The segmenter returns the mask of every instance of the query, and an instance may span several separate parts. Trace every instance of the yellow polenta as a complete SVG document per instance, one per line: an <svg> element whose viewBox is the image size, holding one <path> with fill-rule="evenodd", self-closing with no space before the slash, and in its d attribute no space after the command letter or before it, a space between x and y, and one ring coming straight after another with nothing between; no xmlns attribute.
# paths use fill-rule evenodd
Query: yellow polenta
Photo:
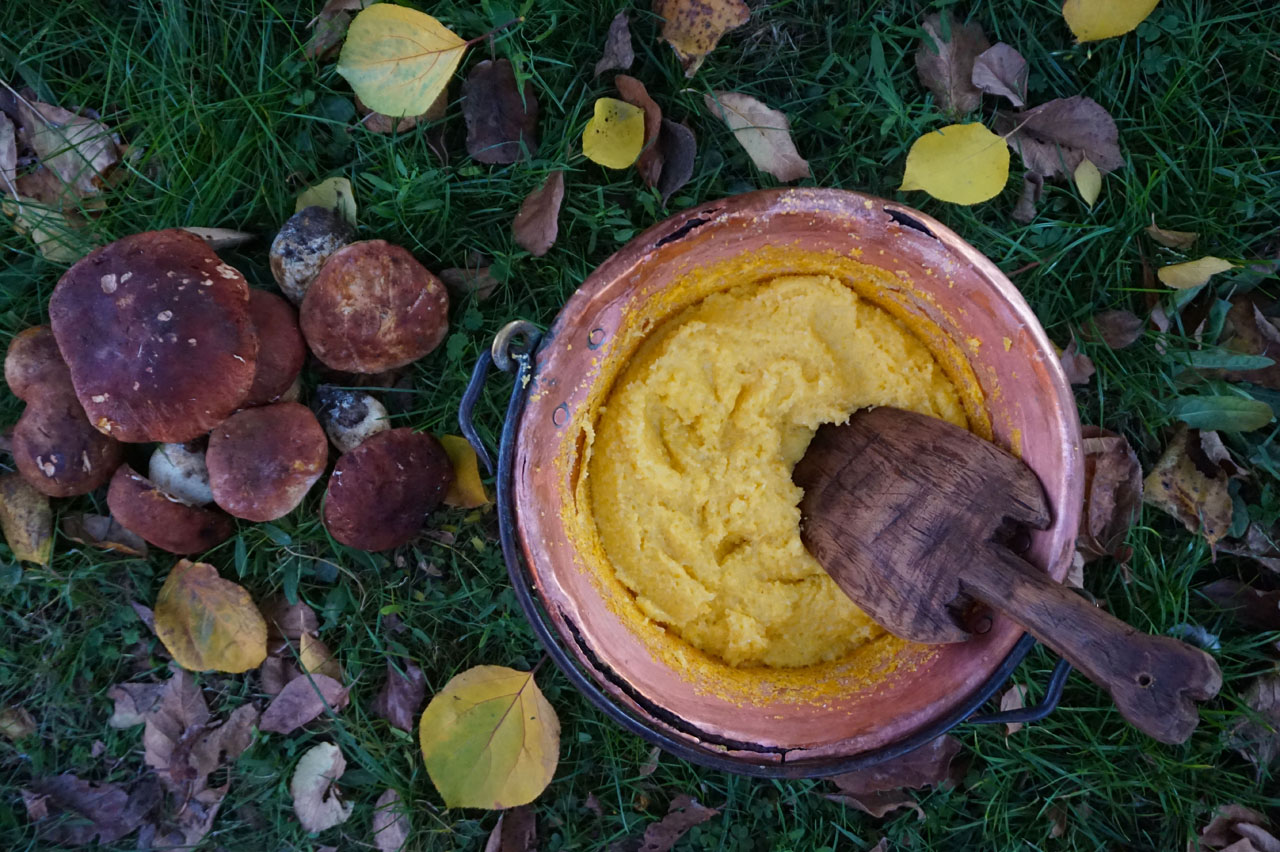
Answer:
<svg viewBox="0 0 1280 852"><path fill-rule="evenodd" d="M781 277L713 294L662 323L641 345L602 405L587 471L596 526L608 561L645 615L700 649L733 665L802 666L838 658L883 632L849 601L804 548L798 530L800 493L790 476L820 423L844 421L856 409L872 405L892 405L943 418L963 427L967 422L957 393L927 348L895 319L831 277Z"/></svg>

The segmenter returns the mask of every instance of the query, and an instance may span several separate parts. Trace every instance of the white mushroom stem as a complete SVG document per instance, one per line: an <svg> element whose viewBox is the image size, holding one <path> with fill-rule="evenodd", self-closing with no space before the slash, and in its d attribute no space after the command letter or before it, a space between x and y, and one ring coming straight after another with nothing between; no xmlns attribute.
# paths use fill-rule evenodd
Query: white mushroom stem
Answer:
<svg viewBox="0 0 1280 852"><path fill-rule="evenodd" d="M203 449L193 449L190 445L177 443L159 444L149 460L148 477L154 486L176 501L195 506L202 506L214 502Z"/></svg>

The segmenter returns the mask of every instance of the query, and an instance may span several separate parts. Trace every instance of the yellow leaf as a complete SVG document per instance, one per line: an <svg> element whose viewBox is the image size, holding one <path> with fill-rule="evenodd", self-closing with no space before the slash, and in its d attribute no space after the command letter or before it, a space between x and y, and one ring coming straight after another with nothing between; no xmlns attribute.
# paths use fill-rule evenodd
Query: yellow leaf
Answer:
<svg viewBox="0 0 1280 852"><path fill-rule="evenodd" d="M300 636L298 642L298 656L304 670L312 674L321 674L329 676L339 683L343 682L343 670L333 653L322 641L309 633L303 632Z"/></svg>
<svg viewBox="0 0 1280 852"><path fill-rule="evenodd" d="M1094 163L1085 156L1074 171L1074 180L1082 199L1091 210L1100 193L1102 182L1102 175Z"/></svg>
<svg viewBox="0 0 1280 852"><path fill-rule="evenodd" d="M1154 216L1152 224L1144 229L1149 236L1157 243L1165 247L1183 250L1189 249L1198 238L1199 234L1195 232L1189 232L1163 229L1154 223Z"/></svg>
<svg viewBox="0 0 1280 852"><path fill-rule="evenodd" d="M693 76L704 60L725 33L747 23L751 9L741 0L654 0L653 7L655 13L664 19L662 37L671 44L683 66L687 77Z"/></svg>
<svg viewBox="0 0 1280 852"><path fill-rule="evenodd" d="M960 204L973 204L987 200L1000 193L1007 181L1010 157L1008 148L1003 139L977 123L947 126L921 136L912 146L907 157L902 190L923 190L939 200Z"/></svg>
<svg viewBox="0 0 1280 852"><path fill-rule="evenodd" d="M463 436L445 435L439 438L453 467L454 477L444 498L445 505L463 508L476 508L490 503L479 473L477 456L471 445Z"/></svg>
<svg viewBox="0 0 1280 852"><path fill-rule="evenodd" d="M1094 41L1124 34L1133 30L1155 9L1160 0L1066 0L1063 7L1063 15L1069 27L1079 42Z"/></svg>
<svg viewBox="0 0 1280 852"><path fill-rule="evenodd" d="M510 808L533 801L548 785L558 764L559 724L557 716L536 685L532 673L495 666L478 666L453 677L432 700L421 717L419 733L421 748L430 777L448 807Z"/></svg>
<svg viewBox="0 0 1280 852"><path fill-rule="evenodd" d="M318 206L337 211L350 224L355 225L357 220L357 206L350 180L344 177L332 177L324 180L300 194L295 204L295 212L299 212L309 206Z"/></svg>
<svg viewBox="0 0 1280 852"><path fill-rule="evenodd" d="M1206 283L1212 275L1235 268L1235 264L1217 257L1207 256L1192 261L1166 266L1159 269L1157 274L1161 282L1174 289L1182 290L1197 287Z"/></svg>
<svg viewBox="0 0 1280 852"><path fill-rule="evenodd" d="M362 102L371 110L391 117L414 116L425 113L448 83L469 44L428 14L389 3L379 3L363 10L352 21L336 68L348 81Z"/></svg>
<svg viewBox="0 0 1280 852"><path fill-rule="evenodd" d="M611 98L600 98L595 101L593 118L589 121L583 134L583 153L591 161L613 169L623 169L633 165L642 150L644 139L644 110L623 101Z"/></svg>
<svg viewBox="0 0 1280 852"><path fill-rule="evenodd" d="M49 562L52 551L52 513L48 497L38 491L15 473L0 475L0 527L15 559L43 565Z"/></svg>
<svg viewBox="0 0 1280 852"><path fill-rule="evenodd" d="M182 559L174 566L159 593L154 610L155 633L181 667L194 671L215 670L232 673L240 673L255 668L263 662L267 653L266 623L246 590L239 585L221 578L213 565Z"/></svg>

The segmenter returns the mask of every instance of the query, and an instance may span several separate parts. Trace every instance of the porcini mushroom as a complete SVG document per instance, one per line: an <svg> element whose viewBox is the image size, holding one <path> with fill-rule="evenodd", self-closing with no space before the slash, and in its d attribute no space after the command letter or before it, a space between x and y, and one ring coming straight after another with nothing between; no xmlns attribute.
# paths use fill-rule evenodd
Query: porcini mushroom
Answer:
<svg viewBox="0 0 1280 852"><path fill-rule="evenodd" d="M207 505L213 502L213 498L206 461L206 451L203 442L159 444L149 459L148 476L153 485L167 494L193 506Z"/></svg>
<svg viewBox="0 0 1280 852"><path fill-rule="evenodd" d="M123 453L119 442L98 432L89 421L74 392L69 372L58 350L51 330L46 325L25 330L12 340L5 359L5 377L12 391L27 404L12 433L12 452L19 474L35 489L49 497L62 497L85 494L106 483L122 461Z"/></svg>
<svg viewBox="0 0 1280 852"><path fill-rule="evenodd" d="M241 403L245 408L279 401L285 397L298 378L305 362L306 348L298 323L296 309L283 298L267 291L252 289L249 298L249 312L258 343L255 373L247 398Z"/></svg>
<svg viewBox="0 0 1280 852"><path fill-rule="evenodd" d="M326 433L340 453L349 452L373 434L390 429L386 407L370 394L360 391L328 385L322 385L317 388L314 406L319 420Z"/></svg>
<svg viewBox="0 0 1280 852"><path fill-rule="evenodd" d="M176 554L192 554L208 550L232 536L235 531L234 521L227 515L215 509L191 506L157 488L146 478L124 465L117 469L108 490L107 503L111 514L120 525L157 547Z"/></svg>
<svg viewBox="0 0 1280 852"><path fill-rule="evenodd" d="M332 254L310 286L300 308L300 325L309 347L319 360L332 369L363 374L375 373L411 363L436 348L448 331L448 296L446 287L405 249L378 239L353 243Z"/></svg>
<svg viewBox="0 0 1280 852"><path fill-rule="evenodd" d="M324 525L334 539L348 546L367 551L385 550L405 544L414 538L428 513L439 505L453 477L452 467L442 446L434 437L404 427L375 433L339 459L329 480L323 512Z"/></svg>
<svg viewBox="0 0 1280 852"><path fill-rule="evenodd" d="M288 219L272 243L270 250L270 265L276 281L287 297L296 304L302 301L306 291L329 257L352 240L354 233L349 223L335 210L318 206L310 206L296 213Z"/></svg>
<svg viewBox="0 0 1280 852"><path fill-rule="evenodd" d="M183 442L204 434L231 414L246 398L254 377L257 346L249 315L247 282L236 269L222 262L200 237L175 229L130 235L92 252L65 272L53 292L49 307L52 329L80 402L95 428L121 441Z"/></svg>
<svg viewBox="0 0 1280 852"><path fill-rule="evenodd" d="M230 514L252 521L269 521L281 517L294 509L323 472L327 461L328 445L325 434L312 412L300 403L284 402L240 411L212 430L206 459L214 501Z"/></svg>

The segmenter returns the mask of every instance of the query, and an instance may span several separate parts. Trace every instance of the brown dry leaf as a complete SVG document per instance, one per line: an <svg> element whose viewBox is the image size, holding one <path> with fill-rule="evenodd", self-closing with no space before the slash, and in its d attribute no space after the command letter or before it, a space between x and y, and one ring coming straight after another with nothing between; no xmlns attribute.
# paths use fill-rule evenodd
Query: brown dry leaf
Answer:
<svg viewBox="0 0 1280 852"><path fill-rule="evenodd" d="M345 761L338 747L331 743L320 743L305 752L299 761L290 782L294 810L303 828L310 832L319 832L343 823L350 818L355 804L342 802L336 783L345 770Z"/></svg>
<svg viewBox="0 0 1280 852"><path fill-rule="evenodd" d="M1280 330L1272 320L1265 315L1256 303L1246 296L1237 296L1231 300L1232 305L1227 314L1227 322L1233 335L1225 342L1226 347L1250 355L1259 355L1272 358L1275 364L1259 369L1244 371L1230 371L1223 375L1229 381L1246 381L1280 391Z"/></svg>
<svg viewBox="0 0 1280 852"><path fill-rule="evenodd" d="M14 741L23 739L31 735L38 729L34 718L28 710L22 707L9 706L0 711L0 734Z"/></svg>
<svg viewBox="0 0 1280 852"><path fill-rule="evenodd" d="M1169 230L1156 226L1153 215L1152 224L1143 230L1157 243L1163 246L1179 250L1186 250L1191 248L1198 238L1199 233Z"/></svg>
<svg viewBox="0 0 1280 852"><path fill-rule="evenodd" d="M1217 606L1246 626L1269 631L1280 630L1280 590L1260 591L1236 579L1220 579L1203 587L1199 590Z"/></svg>
<svg viewBox="0 0 1280 852"><path fill-rule="evenodd" d="M351 21L351 12L358 12L375 0L328 0L317 15L306 25L314 31L306 47L306 52L309 57L321 59L328 57L341 42L345 36Z"/></svg>
<svg viewBox="0 0 1280 852"><path fill-rule="evenodd" d="M145 557L147 553L146 541L123 527L110 516L79 513L71 513L63 516L61 523L61 529L64 536L76 542L132 556Z"/></svg>
<svg viewBox="0 0 1280 852"><path fill-rule="evenodd" d="M422 121L438 121L445 116L449 101L448 87L446 86L427 110L422 114L395 117L376 112L367 107L358 96L354 98L357 111L362 117L359 123L368 131L381 134L388 134L406 131L415 127ZM428 144L443 161L448 159L443 149L443 133L437 133L435 137L429 135Z"/></svg>
<svg viewBox="0 0 1280 852"><path fill-rule="evenodd" d="M381 690L375 698L371 709L375 715L386 720L396 727L411 733L425 699L426 680L422 670L411 662L402 661L403 674L392 661L387 660L387 678Z"/></svg>
<svg viewBox="0 0 1280 852"><path fill-rule="evenodd" d="M841 804L847 807L852 807L878 819L895 810L907 808L915 811L919 820L926 819L923 810L914 798L900 791L881 792L856 795L835 795L829 794L824 796L827 800Z"/></svg>
<svg viewBox="0 0 1280 852"><path fill-rule="evenodd" d="M516 807L503 812L492 830L484 848L484 852L536 852L536 822L534 812L528 805Z"/></svg>
<svg viewBox="0 0 1280 852"><path fill-rule="evenodd" d="M19 98L18 107L20 126L18 135L34 152L44 166L54 172L63 183L73 188L83 197L94 195L102 188L107 172L119 162L118 141L105 125L51 104Z"/></svg>
<svg viewBox="0 0 1280 852"><path fill-rule="evenodd" d="M18 195L20 191L15 188L17 178L17 158L16 135L15 127L7 115L0 113L0 191L6 191L13 195Z"/></svg>
<svg viewBox="0 0 1280 852"><path fill-rule="evenodd" d="M0 474L0 527L15 560L44 565L48 563L52 555L53 539L53 520L49 498L30 485L16 473Z"/></svg>
<svg viewBox="0 0 1280 852"><path fill-rule="evenodd" d="M1000 700L999 706L1000 712L1024 708L1028 692L1027 687L1017 683L1003 694ZM1010 736L1022 729L1024 725L1020 722L1010 722L1005 724L1006 736Z"/></svg>
<svg viewBox="0 0 1280 852"><path fill-rule="evenodd" d="M1201 831L1199 839L1205 849L1228 849L1232 852L1280 852L1280 840L1269 830L1270 824L1266 816L1249 808L1236 804L1228 804L1215 809L1213 817L1208 825Z"/></svg>
<svg viewBox="0 0 1280 852"><path fill-rule="evenodd" d="M277 696L287 684L300 677L302 673L299 668L282 655L287 648L282 647L279 653L271 653L258 669L261 691L270 696Z"/></svg>
<svg viewBox="0 0 1280 852"><path fill-rule="evenodd" d="M782 182L794 181L809 176L809 164L799 155L791 137L789 121L784 113L769 107L751 96L736 92L714 91L704 96L704 102L709 112L726 123L756 166Z"/></svg>
<svg viewBox="0 0 1280 852"><path fill-rule="evenodd" d="M1180 426L1163 454L1144 481L1144 502L1174 516L1191 532L1200 532L1213 548L1230 530L1233 513L1233 504L1228 489L1230 475L1219 459L1215 459L1205 447L1205 435L1211 444L1217 439L1216 433L1203 433Z"/></svg>
<svg viewBox="0 0 1280 852"><path fill-rule="evenodd" d="M144 717L145 726L143 734L144 760L154 770L165 788L176 793L186 793L199 779L190 761L192 748L196 741L209 727L210 713L201 690L190 673L178 668L166 683L159 701Z"/></svg>
<svg viewBox="0 0 1280 852"><path fill-rule="evenodd" d="M222 724L205 732L192 746L190 763L201 780L199 786L204 786L209 775L221 766L232 765L253 742L253 729L259 718L258 709L250 704L244 704L234 710Z"/></svg>
<svg viewBox="0 0 1280 852"><path fill-rule="evenodd" d="M309 677L298 677L288 682L271 702L263 713L258 728L265 732L288 734L319 717L329 708L336 711L346 706L348 699L348 690L337 681L325 675L319 674Z"/></svg>
<svg viewBox="0 0 1280 852"><path fill-rule="evenodd" d="M1087 339L1099 340L1114 350L1122 350L1133 344L1142 336L1146 321L1128 310L1111 310L1101 312L1093 316L1083 331Z"/></svg>
<svg viewBox="0 0 1280 852"><path fill-rule="evenodd" d="M543 256L550 250L558 235L558 218L565 191L564 175L562 171L555 171L550 173L542 185L525 198L513 222L513 232L516 243L534 256Z"/></svg>
<svg viewBox="0 0 1280 852"><path fill-rule="evenodd" d="M55 211L71 212L82 199L74 188L64 183L53 171L41 165L35 169L27 172L16 179L16 196L29 200Z"/></svg>
<svg viewBox="0 0 1280 852"><path fill-rule="evenodd" d="M610 25L602 57L596 64L593 76L597 77L606 70L628 70L634 61L634 55L628 18L626 11L622 11L615 16Z"/></svg>
<svg viewBox="0 0 1280 852"><path fill-rule="evenodd" d="M662 129L659 140L663 162L663 166L657 187L665 207L671 195L686 185L692 176L697 149L696 139L692 131L686 126L665 118L662 122Z"/></svg>
<svg viewBox="0 0 1280 852"><path fill-rule="evenodd" d="M747 22L751 9L741 0L653 0L653 10L664 22L661 35L673 47L684 69L686 77L692 77L723 35Z"/></svg>
<svg viewBox="0 0 1280 852"><path fill-rule="evenodd" d="M1037 207L1043 191L1043 176L1033 171L1026 171L1024 175L1023 190L1011 214L1011 218L1016 222L1023 224L1027 224L1034 220L1037 214Z"/></svg>
<svg viewBox="0 0 1280 852"><path fill-rule="evenodd" d="M1070 384L1077 385L1086 385L1096 372L1095 366L1089 357L1078 351L1078 343L1074 338L1060 356L1060 360L1065 374Z"/></svg>
<svg viewBox="0 0 1280 852"><path fill-rule="evenodd" d="M290 604L284 595L279 594L267 599L259 609L267 626L268 638L273 644L283 640L294 643L299 642L303 634L317 635L319 631L318 617L310 606L302 602Z"/></svg>
<svg viewBox="0 0 1280 852"><path fill-rule="evenodd" d="M644 110L644 147L635 164L647 186L654 186L658 183L663 167L663 155L659 140L663 120L661 108L648 94L644 84L636 78L625 75L617 75L615 79L615 85L621 95L621 99Z"/></svg>
<svg viewBox="0 0 1280 852"><path fill-rule="evenodd" d="M1084 458L1085 500L1077 541L1077 550L1086 561L1109 555L1122 562L1127 561L1129 553L1124 541L1142 503L1143 493L1143 474L1136 455L1124 436L1095 426L1085 426L1082 430L1082 449Z"/></svg>
<svg viewBox="0 0 1280 852"><path fill-rule="evenodd" d="M334 653L319 639L312 633L307 632L300 635L298 642L298 658L303 670L313 674L323 674L339 682L344 680L343 670Z"/></svg>
<svg viewBox="0 0 1280 852"><path fill-rule="evenodd" d="M1220 548L1223 552L1254 560L1269 570L1280 573L1280 547L1276 547L1276 536L1254 523L1247 528L1243 539L1222 541Z"/></svg>
<svg viewBox="0 0 1280 852"><path fill-rule="evenodd" d="M472 158L485 164L509 164L534 155L538 146L536 125L539 108L531 81L526 80L522 88L518 86L513 66L507 59L481 61L473 68L462 87L462 110L467 129L466 148Z"/></svg>
<svg viewBox="0 0 1280 852"><path fill-rule="evenodd" d="M34 781L23 795L30 818L42 823L37 831L45 843L77 846L91 844L95 839L102 845L113 844L137 830L159 801L160 791L154 780L143 781L127 792L117 784L86 782L73 774L64 774Z"/></svg>
<svg viewBox="0 0 1280 852"><path fill-rule="evenodd" d="M1087 158L1104 174L1121 167L1125 164L1118 145L1118 131L1114 121L1107 111L1095 101L1082 95L1053 100L1029 110L1013 114L999 113L995 131L1005 137L1009 146L1020 153L1026 168L1045 177L1060 176L1071 178L1083 159Z"/></svg>
<svg viewBox="0 0 1280 852"><path fill-rule="evenodd" d="M1026 61L1016 49L1007 44L1001 42L981 53L974 61L971 80L974 86L989 94L1007 97L1016 107L1024 107L1027 94L1028 68Z"/></svg>
<svg viewBox="0 0 1280 852"><path fill-rule="evenodd" d="M829 779L844 793L855 796L911 788L920 788L957 782L958 771L952 764L960 749L960 742L951 736L943 735L906 754L869 768L834 776Z"/></svg>
<svg viewBox="0 0 1280 852"><path fill-rule="evenodd" d="M375 802L375 810L372 821L373 840L375 848L382 852L401 852L407 841L410 827L409 820L398 793L393 789L386 789Z"/></svg>
<svg viewBox="0 0 1280 852"><path fill-rule="evenodd" d="M170 687L167 683L121 683L110 688L105 695L114 700L114 711L107 723L111 728L124 729L142 724L150 714L157 711L165 694Z"/></svg>
<svg viewBox="0 0 1280 852"><path fill-rule="evenodd" d="M925 33L915 53L915 65L920 82L933 93L942 110L958 118L978 107L982 93L973 81L976 58L988 49L989 43L980 25L976 23L958 24L947 11L928 15L921 25Z"/></svg>
<svg viewBox="0 0 1280 852"><path fill-rule="evenodd" d="M669 804L667 815L657 822L650 824L646 829L638 852L668 852L685 833L695 826L706 822L719 814L719 810L705 807L689 796L682 794L675 797Z"/></svg>
<svg viewBox="0 0 1280 852"><path fill-rule="evenodd" d="M649 750L645 763L638 770L639 777L647 777L653 774L657 770L659 763L661 751L656 745Z"/></svg>
<svg viewBox="0 0 1280 852"><path fill-rule="evenodd" d="M215 670L231 673L243 672L258 667L266 657L266 624L247 591L237 584L220 577L213 565L181 559L172 569L157 597L155 608L156 634L178 664L192 671Z"/></svg>
<svg viewBox="0 0 1280 852"><path fill-rule="evenodd" d="M479 302L488 301L502 283L492 274L489 265L475 268L450 268L442 270L439 274L440 278L450 290L451 294L460 297L472 295Z"/></svg>
<svg viewBox="0 0 1280 852"><path fill-rule="evenodd" d="M1257 767L1259 775L1267 771L1280 755L1280 670L1274 670L1258 677L1243 694L1245 705L1257 715L1242 718L1232 727L1230 737L1232 746Z"/></svg>

